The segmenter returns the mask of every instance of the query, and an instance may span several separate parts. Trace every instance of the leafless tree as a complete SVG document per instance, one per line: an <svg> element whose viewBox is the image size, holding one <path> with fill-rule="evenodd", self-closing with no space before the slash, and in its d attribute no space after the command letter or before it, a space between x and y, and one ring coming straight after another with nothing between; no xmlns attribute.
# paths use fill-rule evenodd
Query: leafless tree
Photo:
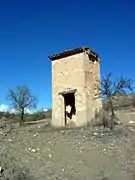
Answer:
<svg viewBox="0 0 135 180"><path fill-rule="evenodd" d="M37 102L37 101L36 97L32 95L31 90L25 85L21 85L23 86L17 86L15 90L9 90L9 92L7 98L13 103L11 104L14 109L20 114L21 118L21 123L24 123L24 117L26 110L30 110L36 108Z"/></svg>
<svg viewBox="0 0 135 180"><path fill-rule="evenodd" d="M102 98L106 100L109 107L109 110L111 110L111 127L109 128L113 129L114 127L114 123L115 113L113 101L116 100L118 100L120 96L127 95L127 94L129 91L133 91L133 84L132 80L127 78L123 78L122 76L116 81L112 81L111 78L112 73L110 73L100 81L98 85L98 93L96 94L96 98L102 97Z"/></svg>

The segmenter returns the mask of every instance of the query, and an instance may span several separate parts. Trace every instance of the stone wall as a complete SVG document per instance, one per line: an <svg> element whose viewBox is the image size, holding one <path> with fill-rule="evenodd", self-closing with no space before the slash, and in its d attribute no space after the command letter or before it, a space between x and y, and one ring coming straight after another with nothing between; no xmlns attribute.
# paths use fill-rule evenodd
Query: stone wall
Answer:
<svg viewBox="0 0 135 180"><path fill-rule="evenodd" d="M96 94L98 94L98 90L97 89L98 83L100 80L100 66L99 61L96 61L92 62L89 58L87 54L86 53L84 60L85 79L85 87L86 97L87 103L86 101L87 107L87 120L90 121L94 118L95 114L95 111L101 107L102 106L102 102L101 98L95 98Z"/></svg>
<svg viewBox="0 0 135 180"><path fill-rule="evenodd" d="M76 109L76 118L74 118L76 122L75 122L78 127L78 125L82 125L85 123L81 121L86 121L86 95L84 90L85 80L85 75L83 65L83 60L84 54L82 53L80 54L78 54L71 56L58 60L52 61L52 97L53 101L52 110L52 124L55 126L64 126L64 98L60 95L58 95L60 92L65 91L72 89L77 89L77 92L75 93Z"/></svg>
<svg viewBox="0 0 135 180"><path fill-rule="evenodd" d="M88 55L83 52L84 53L81 53L57 60L52 61L52 99L53 103L52 108L52 125L57 126L64 126L65 124L64 111L65 111L64 106L64 99L62 95L59 95L60 92L66 91L74 89L78 89L77 90L75 94L76 115L74 119L76 126L82 126L87 124L87 122L91 120L95 115L95 110L100 107L102 101L99 99L96 100L94 99L96 91L95 90L97 82L100 78L100 74L99 61L95 63L89 60Z"/></svg>

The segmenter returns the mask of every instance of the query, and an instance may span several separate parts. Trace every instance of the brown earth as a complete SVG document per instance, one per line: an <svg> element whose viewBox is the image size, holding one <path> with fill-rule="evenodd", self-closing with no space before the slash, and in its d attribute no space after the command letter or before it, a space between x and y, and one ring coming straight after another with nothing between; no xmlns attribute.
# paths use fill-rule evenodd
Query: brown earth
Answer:
<svg viewBox="0 0 135 180"><path fill-rule="evenodd" d="M126 180L135 180L135 140L134 142L135 134L135 126L133 125L128 126L124 125L119 125L115 127L114 131L110 132L110 130L99 127L90 127L75 129L53 129L49 126L45 126L45 123L39 123L25 125L13 131L4 140L0 142L0 153L7 153L15 157L15 163L19 165L24 165L25 167L30 169L30 174L34 176L33 180L34 179L41 180L84 180L117 180L121 179ZM6 174L6 168L5 170L5 176Z"/></svg>

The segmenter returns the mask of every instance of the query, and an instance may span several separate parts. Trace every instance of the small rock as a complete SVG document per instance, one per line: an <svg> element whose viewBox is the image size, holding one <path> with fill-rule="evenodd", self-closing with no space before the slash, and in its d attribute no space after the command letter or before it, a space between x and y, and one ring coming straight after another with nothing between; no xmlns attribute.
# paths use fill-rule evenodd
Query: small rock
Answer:
<svg viewBox="0 0 135 180"><path fill-rule="evenodd" d="M127 122L130 124L134 124L135 122L133 121L132 121Z"/></svg>
<svg viewBox="0 0 135 180"><path fill-rule="evenodd" d="M37 133L33 135L35 136L33 137L35 137L39 134Z"/></svg>
<svg viewBox="0 0 135 180"><path fill-rule="evenodd" d="M3 174L4 170L0 165L0 174Z"/></svg>
<svg viewBox="0 0 135 180"><path fill-rule="evenodd" d="M31 152L36 152L36 150L35 149L31 149Z"/></svg>
<svg viewBox="0 0 135 180"><path fill-rule="evenodd" d="M50 153L49 155L50 159L52 156Z"/></svg>

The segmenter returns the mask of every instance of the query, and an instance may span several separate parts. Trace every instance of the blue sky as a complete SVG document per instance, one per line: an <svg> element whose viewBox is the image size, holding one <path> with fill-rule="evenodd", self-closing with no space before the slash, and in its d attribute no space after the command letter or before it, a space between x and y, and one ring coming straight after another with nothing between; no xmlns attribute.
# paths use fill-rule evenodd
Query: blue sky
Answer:
<svg viewBox="0 0 135 180"><path fill-rule="evenodd" d="M0 96L0 103L5 104L10 104L6 101L5 96L9 88L13 88L17 85L25 84L29 86L34 94L39 98L39 107L45 107L43 108L51 107L51 63L48 58L48 55L61 51L82 46L89 46L98 53L101 59L101 75L104 75L111 71L113 72L113 76L117 77L121 75L135 79L134 66L135 68L135 2L132 0L104 0L90 1L92 0L80 1L75 1L71 0L65 1L56 0L58 1L28 0L5 0L0 2L0 61L1 65L0 75L1 79Z"/></svg>

